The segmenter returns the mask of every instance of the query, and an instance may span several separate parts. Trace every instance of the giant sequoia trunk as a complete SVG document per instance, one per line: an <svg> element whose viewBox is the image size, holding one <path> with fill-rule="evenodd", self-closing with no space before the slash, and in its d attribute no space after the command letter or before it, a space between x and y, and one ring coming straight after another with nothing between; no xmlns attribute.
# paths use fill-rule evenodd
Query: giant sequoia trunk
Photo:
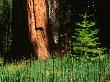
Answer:
<svg viewBox="0 0 110 82"><path fill-rule="evenodd" d="M30 46L30 42L29 42L27 34L28 34L27 24L26 9L25 4L25 0L13 0L13 2L12 7L13 5L12 10L12 43L10 48L11 48L9 52L8 50L8 55L7 53L6 58L9 58L7 59L12 58L20 58L25 56L27 56L25 57L30 56L31 50Z"/></svg>
<svg viewBox="0 0 110 82"><path fill-rule="evenodd" d="M47 1L45 0L27 0L27 8L28 18L28 22L29 32L30 40L33 46L34 53L38 58L43 59L47 59L48 57L49 52L48 49L48 42L47 27L48 14L47 11L48 13Z"/></svg>

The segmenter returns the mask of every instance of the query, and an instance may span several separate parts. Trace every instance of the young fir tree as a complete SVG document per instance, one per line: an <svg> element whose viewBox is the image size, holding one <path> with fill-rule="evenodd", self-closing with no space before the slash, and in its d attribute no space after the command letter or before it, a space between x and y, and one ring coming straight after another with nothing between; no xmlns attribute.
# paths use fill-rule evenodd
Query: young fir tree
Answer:
<svg viewBox="0 0 110 82"><path fill-rule="evenodd" d="M93 15L89 15L89 17L86 12L84 15L80 15L83 17L83 21L80 23L76 23L76 28L75 29L74 36L71 37L73 37L72 48L73 53L78 56L94 57L95 57L99 55L104 53L103 52L104 49L99 47L99 44L101 43L98 43L99 39L97 36L97 35L99 31L96 26L96 22L93 22L90 20L87 19L89 18Z"/></svg>

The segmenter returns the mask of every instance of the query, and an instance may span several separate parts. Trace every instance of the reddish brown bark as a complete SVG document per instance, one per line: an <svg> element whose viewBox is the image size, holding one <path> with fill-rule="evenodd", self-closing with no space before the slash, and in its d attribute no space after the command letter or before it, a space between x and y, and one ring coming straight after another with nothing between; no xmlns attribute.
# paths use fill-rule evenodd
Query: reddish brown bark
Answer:
<svg viewBox="0 0 110 82"><path fill-rule="evenodd" d="M47 10L48 12L47 8L48 9L46 0L27 0L27 5L28 19L29 33L30 39L32 43L35 55L39 58L42 59L47 59L48 57L49 52L48 51L48 42L47 27L47 17L48 19L47 15L48 17L47 13L48 15Z"/></svg>

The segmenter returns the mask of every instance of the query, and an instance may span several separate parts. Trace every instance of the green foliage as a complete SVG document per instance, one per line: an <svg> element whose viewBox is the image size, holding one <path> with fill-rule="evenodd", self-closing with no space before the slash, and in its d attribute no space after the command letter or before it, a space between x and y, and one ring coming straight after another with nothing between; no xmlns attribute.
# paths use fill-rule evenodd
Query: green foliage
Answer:
<svg viewBox="0 0 110 82"><path fill-rule="evenodd" d="M99 31L96 26L95 23L97 22L92 22L91 20L87 19L93 15L89 15L89 17L86 12L84 15L81 15L83 19L84 20L80 23L76 23L76 26L74 36L72 36L73 40L72 44L73 48L72 46L73 53L74 52L79 55L81 56L82 55L89 56L87 57L96 56L102 54L103 54L104 49L99 47L100 43L99 42L99 38L97 36Z"/></svg>
<svg viewBox="0 0 110 82"><path fill-rule="evenodd" d="M12 0L0 0L0 49L1 53L0 51L0 57L2 53L2 56L4 54L8 51L11 44L11 40L12 34L11 35L12 24L11 26L12 20Z"/></svg>
<svg viewBox="0 0 110 82"><path fill-rule="evenodd" d="M84 58L78 58L72 57L68 58L68 56L66 56L62 58L50 59L46 60L48 61L37 60L33 58L33 59L28 60L24 60L17 62L16 61L10 64L7 63L0 66L0 82L70 82L70 76L72 76L72 82L98 82L98 79L110 80L110 78L106 78L106 74L109 74L110 72L110 57L108 57L101 59L100 58L93 60L86 60L86 62Z"/></svg>

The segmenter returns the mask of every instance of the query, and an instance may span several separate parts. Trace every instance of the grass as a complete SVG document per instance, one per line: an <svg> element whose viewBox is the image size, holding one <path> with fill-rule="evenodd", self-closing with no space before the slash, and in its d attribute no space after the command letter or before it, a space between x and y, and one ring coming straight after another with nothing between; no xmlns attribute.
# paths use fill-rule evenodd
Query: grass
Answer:
<svg viewBox="0 0 110 82"><path fill-rule="evenodd" d="M93 59L89 59L79 58L75 57L65 56L66 57L58 58L50 58L49 60L45 61L41 60L37 60L33 58L28 60L23 60L18 62L14 61L14 62L10 64L6 63L7 64L1 64L0 67L0 82L109 82L110 80L110 57L108 57L101 59L99 58L91 60Z"/></svg>

